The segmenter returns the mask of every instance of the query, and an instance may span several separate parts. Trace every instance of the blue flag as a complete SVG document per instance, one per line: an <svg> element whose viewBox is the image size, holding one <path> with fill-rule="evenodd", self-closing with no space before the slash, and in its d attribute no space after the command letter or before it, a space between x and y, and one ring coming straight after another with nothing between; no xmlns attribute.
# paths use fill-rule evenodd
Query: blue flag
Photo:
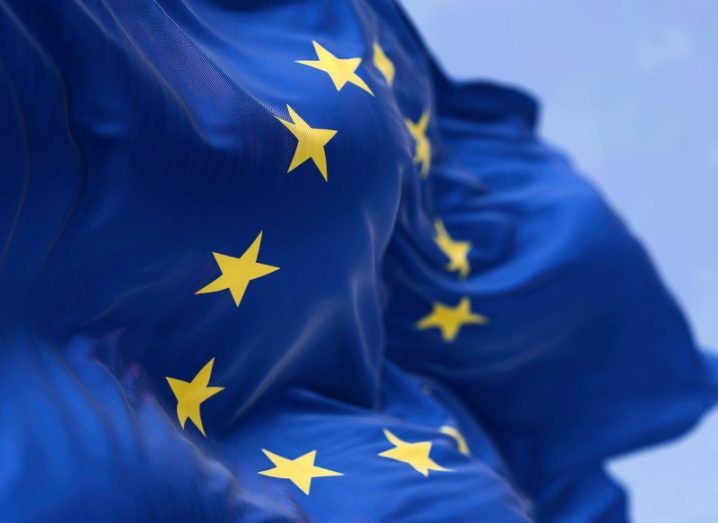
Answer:
<svg viewBox="0 0 718 523"><path fill-rule="evenodd" d="M686 322L639 243L563 155L543 142L537 132L538 105L531 95L489 82L459 83L446 79L397 5L391 0L318 1L246 0L3 0L0 4L0 508L3 521L345 521L617 522L626 520L625 494L602 469L606 458L678 435L692 426L717 398L716 366L697 350Z"/></svg>

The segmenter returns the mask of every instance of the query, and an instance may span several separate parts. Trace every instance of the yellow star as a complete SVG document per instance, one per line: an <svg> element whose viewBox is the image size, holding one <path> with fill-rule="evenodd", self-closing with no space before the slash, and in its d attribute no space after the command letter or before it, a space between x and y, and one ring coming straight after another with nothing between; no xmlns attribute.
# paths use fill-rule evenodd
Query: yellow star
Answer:
<svg viewBox="0 0 718 523"><path fill-rule="evenodd" d="M408 464L424 476L428 476L430 470L448 472L453 471L439 465L429 457L432 445L431 441L424 441L412 443L404 441L399 438L387 429L384 429L384 434L394 448L388 450L380 453L379 456L384 457Z"/></svg>
<svg viewBox="0 0 718 523"><path fill-rule="evenodd" d="M200 407L203 402L223 390L225 387L208 386L214 362L213 357L197 374L190 383L185 381L170 377L166 377L170 387L177 400L177 415L181 426L184 430L186 421L189 418L203 435L206 437L200 413Z"/></svg>
<svg viewBox="0 0 718 523"><path fill-rule="evenodd" d="M310 491L312 479L319 477L342 476L343 474L338 472L320 467L314 465L316 454L316 450L307 453L293 460L282 457L262 448L262 451L276 467L259 472L259 474L275 478L288 479L303 492L308 495Z"/></svg>
<svg viewBox="0 0 718 523"><path fill-rule="evenodd" d="M463 455L470 456L470 450L466 441L464 437L456 428L446 425L439 428L440 432L451 437L456 441L458 449Z"/></svg>
<svg viewBox="0 0 718 523"><path fill-rule="evenodd" d="M265 276L279 269L278 267L256 262L262 239L261 231L248 249L238 258L213 252L214 257L222 273L223 274L194 294L213 293L229 289L238 308L250 281Z"/></svg>
<svg viewBox="0 0 718 523"><path fill-rule="evenodd" d="M452 342L457 336L459 331L463 325L476 324L484 325L488 323L488 318L479 314L473 313L470 308L471 306L469 298L463 297L456 307L452 307L439 303L434 303L432 312L417 322L417 328L421 330L435 327L440 329L443 340L447 342Z"/></svg>
<svg viewBox="0 0 718 523"><path fill-rule="evenodd" d="M373 65L382 73L386 80L388 85L392 86L395 74L395 68L393 63L387 56L377 41L373 45Z"/></svg>
<svg viewBox="0 0 718 523"><path fill-rule="evenodd" d="M287 172L290 172L308 160L312 160L326 181L328 180L325 151L324 146L336 135L337 131L328 129L312 128L295 112L291 106L287 105L287 109L292 120L291 122L276 117L295 137L298 141L293 158Z"/></svg>
<svg viewBox="0 0 718 523"><path fill-rule="evenodd" d="M468 254L471 249L471 243L467 241L455 241L448 233L442 221L438 218L435 222L436 235L434 239L437 245L449 260L446 269L450 271L458 271L461 278L465 278L468 274L470 269L468 258Z"/></svg>
<svg viewBox="0 0 718 523"><path fill-rule="evenodd" d="M418 122L414 123L409 119L404 119L410 133L414 139L416 144L415 154L413 159L415 163L421 163L421 176L424 177L428 176L431 160L431 144L426 134L430 117L428 108L422 115Z"/></svg>
<svg viewBox="0 0 718 523"><path fill-rule="evenodd" d="M329 75L337 91L341 91L344 86L348 83L354 84L373 96L373 92L365 82L356 74L356 70L362 62L362 58L352 58L342 59L338 58L314 40L313 44L318 60L297 60L296 62L325 72Z"/></svg>

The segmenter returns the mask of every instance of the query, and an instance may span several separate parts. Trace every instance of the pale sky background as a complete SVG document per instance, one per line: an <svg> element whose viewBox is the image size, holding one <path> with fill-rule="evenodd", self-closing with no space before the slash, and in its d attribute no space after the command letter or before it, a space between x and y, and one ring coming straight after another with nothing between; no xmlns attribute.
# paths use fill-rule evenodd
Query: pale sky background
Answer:
<svg viewBox="0 0 718 523"><path fill-rule="evenodd" d="M567 150L582 171L594 181L649 248L662 274L691 319L697 339L703 346L718 349L718 1L714 0L432 0L402 0L429 43L450 74L456 77L489 78L519 85L537 94L543 103L542 132L547 139ZM633 519L638 523L718 523L718 409L713 411L698 429L682 440L618 460L610 468L630 491Z"/></svg>

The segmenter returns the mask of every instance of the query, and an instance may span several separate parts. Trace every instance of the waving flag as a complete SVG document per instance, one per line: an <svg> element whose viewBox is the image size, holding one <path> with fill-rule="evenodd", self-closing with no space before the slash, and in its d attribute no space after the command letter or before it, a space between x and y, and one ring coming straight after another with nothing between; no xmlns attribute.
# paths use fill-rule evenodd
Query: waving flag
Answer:
<svg viewBox="0 0 718 523"><path fill-rule="evenodd" d="M247 0L2 0L0 4L0 391L0 511L3 521L408 521L557 522L625 520L625 496L601 468L608 457L679 434L695 423L718 396L714 365L697 351L681 312L661 284L642 248L589 184L536 134L537 103L519 90L488 83L457 84L445 78L397 6L390 0L319 1Z"/></svg>

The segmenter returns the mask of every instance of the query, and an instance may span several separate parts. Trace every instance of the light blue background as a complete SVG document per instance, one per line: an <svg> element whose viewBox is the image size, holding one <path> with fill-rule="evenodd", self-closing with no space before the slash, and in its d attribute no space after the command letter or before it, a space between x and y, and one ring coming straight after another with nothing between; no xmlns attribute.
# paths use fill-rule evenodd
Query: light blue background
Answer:
<svg viewBox="0 0 718 523"><path fill-rule="evenodd" d="M596 183L648 247L663 276L691 318L698 341L704 346L718 348L718 1L712 0L435 0L403 0L406 6L448 72L457 77L484 77L517 84L537 93L543 102L542 133L569 152L580 169ZM610 469L630 490L633 518L639 523L718 523L718 411L714 411L696 431L682 440L615 461Z"/></svg>

